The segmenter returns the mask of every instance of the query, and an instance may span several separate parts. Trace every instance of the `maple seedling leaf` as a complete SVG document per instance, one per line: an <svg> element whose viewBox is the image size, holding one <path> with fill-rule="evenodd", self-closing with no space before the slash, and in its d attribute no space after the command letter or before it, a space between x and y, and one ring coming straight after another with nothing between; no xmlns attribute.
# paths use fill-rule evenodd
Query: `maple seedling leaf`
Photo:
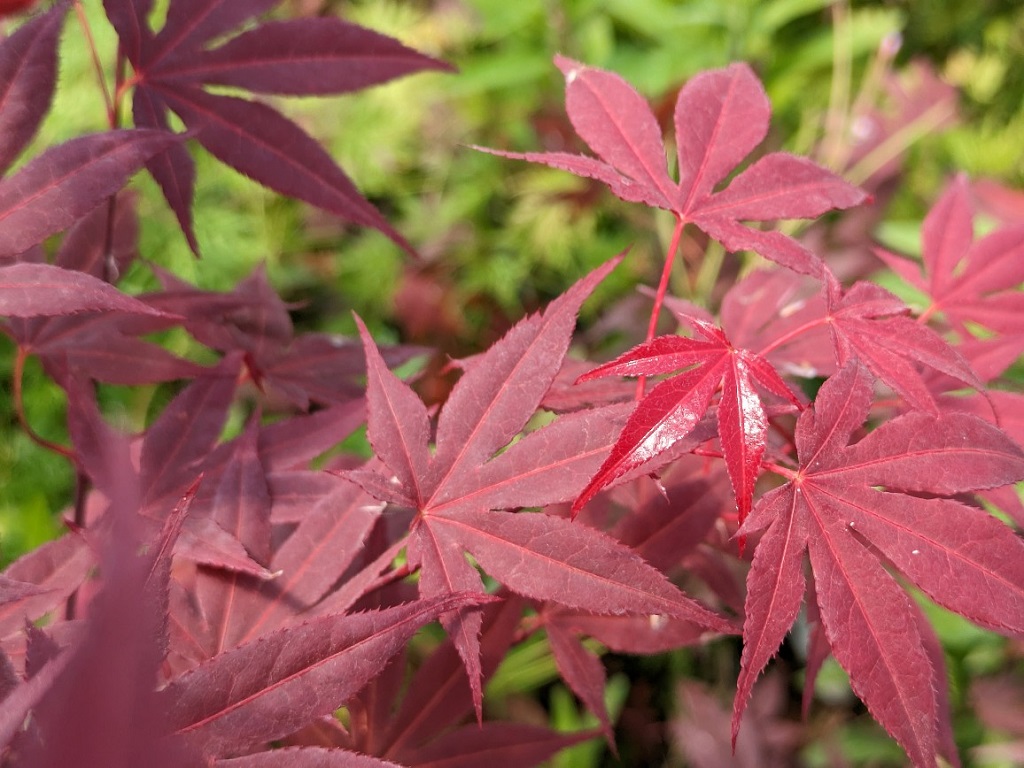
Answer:
<svg viewBox="0 0 1024 768"><path fill-rule="evenodd" d="M707 412L716 391L723 390L717 409L720 440L733 487L741 523L750 510L754 489L767 443L767 417L754 383L800 408L800 401L766 360L753 352L735 348L722 330L700 319L689 317L688 321L701 337L661 336L638 346L610 362L599 366L579 377L579 383L605 376L649 376L687 369L658 384L637 405L608 457L571 506L574 515L602 488L659 456L690 434Z"/></svg>
<svg viewBox="0 0 1024 768"><path fill-rule="evenodd" d="M729 622L681 594L665 577L629 549L600 532L551 515L496 511L542 506L574 498L613 444L624 411L621 405L569 414L509 445L536 410L563 362L581 302L621 259L621 255L586 276L540 314L525 318L488 351L472 360L439 415L434 455L429 452L430 427L427 409L417 396L388 370L364 328L368 376L369 439L390 473L359 471L348 474L376 496L417 510L408 541L409 562L420 567L419 591L426 597L480 589L480 576L464 555L468 551L486 572L517 594L599 613L667 614L692 620L717 631L729 631ZM481 699L479 656L479 615L441 617L466 666L478 713Z"/></svg>
<svg viewBox="0 0 1024 768"><path fill-rule="evenodd" d="M674 117L679 163L679 182L670 178L659 125L647 102L621 76L556 55L555 62L566 77L566 110L577 133L598 158L566 153L516 153L477 148L500 156L541 163L603 182L621 199L672 211L681 223L692 223L731 251L750 250L799 272L816 276L822 271L820 259L795 240L779 232L762 231L744 226L739 222L813 218L830 210L848 208L866 200L865 193L807 159L780 152L766 154L735 177L723 191L714 190L764 139L769 128L770 106L764 88L750 67L742 63L697 75L682 88L676 101Z"/></svg>
<svg viewBox="0 0 1024 768"><path fill-rule="evenodd" d="M763 529L747 579L743 650L733 718L733 737L754 682L793 624L805 593L804 552L809 555L818 613L830 651L848 673L853 691L864 701L874 718L896 738L918 768L934 767L938 739L935 673L909 597L886 567L894 567L935 602L986 627L1010 634L1024 633L1024 545L1003 522L948 496L1008 484L1024 478L1024 453L1003 432L976 417L960 413L937 417L916 410L887 422L855 444L846 444L868 415L872 396L871 375L853 360L823 385L813 407L802 413L795 432L800 467L789 475L789 482L763 496L738 532L744 536Z"/></svg>

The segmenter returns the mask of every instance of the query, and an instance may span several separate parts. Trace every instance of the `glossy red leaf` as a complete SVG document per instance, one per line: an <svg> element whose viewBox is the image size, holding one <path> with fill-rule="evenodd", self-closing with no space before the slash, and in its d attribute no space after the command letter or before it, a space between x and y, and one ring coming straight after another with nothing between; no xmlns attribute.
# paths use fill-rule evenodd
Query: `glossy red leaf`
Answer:
<svg viewBox="0 0 1024 768"><path fill-rule="evenodd" d="M846 444L866 417L871 400L870 376L863 367L852 362L822 387L814 407L801 415L796 432L800 466L787 484L763 496L740 533L768 528L757 547L748 580L742 668L735 705L734 734L754 679L776 649L795 618L801 602L804 552L809 554L820 617L830 649L849 674L852 687L878 721L897 739L917 766L933 766L939 738L934 671L909 598L883 565L890 564L942 605L986 626L1016 635L1024 629L1024 546L1004 524L947 496L1003 485L1024 477L1024 453L997 428L966 414L936 417L916 411L887 422L854 445Z"/></svg>
<svg viewBox="0 0 1024 768"><path fill-rule="evenodd" d="M210 756L222 756L289 735L319 716L330 714L374 677L421 626L436 619L440 613L481 603L484 598L459 594L443 598L424 600L381 611L350 615L331 615L313 619L296 627L284 628L220 655L173 680L160 694L175 730Z"/></svg>
<svg viewBox="0 0 1024 768"><path fill-rule="evenodd" d="M57 43L67 9L67 5L59 4L51 10L26 23L0 44L0 174L4 173L32 138L46 114L52 101L56 79Z"/></svg>
<svg viewBox="0 0 1024 768"><path fill-rule="evenodd" d="M173 145L178 139L165 132L138 129L111 131L79 137L48 149L14 174L0 181L0 256L13 256L66 228L121 189L127 180L153 156Z"/></svg>
<svg viewBox="0 0 1024 768"><path fill-rule="evenodd" d="M426 459L423 446L411 446L410 439L424 439L423 406L416 406L398 381L383 372L369 349L371 418L370 440L381 448L396 482L382 474L376 482L358 473L351 477L384 500L414 502L419 515L409 543L409 562L421 568L420 588L423 595L443 595L455 590L480 589L479 575L466 561L464 552L469 550L484 569L516 593L605 613L679 613L726 632L729 624L684 596L627 549L600 534L549 516L500 514L486 510L546 504L568 500L583 484L612 444L618 425L606 416L622 412L614 405L607 415L591 413L570 414L516 442L495 457L520 432L547 392L564 358L580 304L622 257L612 260L577 283L540 314L522 320L503 339L468 365L439 416L435 451L423 476L406 481ZM457 648L467 667L475 700L480 701L478 651L479 618L445 617L446 626L455 633ZM621 560L611 580L602 575L605 567ZM573 565L559 565L559 558L569 558ZM403 413L411 418L407 425L398 420ZM582 548L577 537L587 537Z"/></svg>
<svg viewBox="0 0 1024 768"><path fill-rule="evenodd" d="M581 382L608 375L657 375L697 365L660 383L646 395L633 412L608 458L573 503L574 515L599 491L628 473L662 455L691 433L706 413L717 390L722 390L717 412L720 437L741 521L749 511L767 439L767 417L753 382L773 393L788 398L795 406L799 402L769 363L750 351L735 348L720 329L691 318L704 340L673 336L658 337L581 376Z"/></svg>

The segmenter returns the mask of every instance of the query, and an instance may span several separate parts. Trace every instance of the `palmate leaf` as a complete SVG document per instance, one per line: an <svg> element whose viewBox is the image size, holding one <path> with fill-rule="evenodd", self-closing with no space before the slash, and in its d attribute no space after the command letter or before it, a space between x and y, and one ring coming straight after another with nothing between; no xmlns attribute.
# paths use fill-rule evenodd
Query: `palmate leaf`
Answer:
<svg viewBox="0 0 1024 768"><path fill-rule="evenodd" d="M778 219L813 218L829 210L847 208L865 201L866 194L807 159L777 152L762 157L732 180L726 190L714 190L767 135L770 107L762 85L748 65L738 64L697 75L681 89L675 107L675 128L680 170L678 183L669 177L659 126L647 102L619 75L558 56L554 61L566 76L566 109L575 130L600 159L566 153L514 153L478 148L501 156L537 162L601 181L622 199L672 211L683 223L693 223L731 251L750 250L801 273L819 276L823 268L818 257L789 236L742 226L741 221L770 221Z"/></svg>
<svg viewBox="0 0 1024 768"><path fill-rule="evenodd" d="M948 187L924 220L922 234L922 270L906 259L882 249L874 252L903 279L926 294L932 302L921 312L926 318L940 317L964 339L972 338L970 325L976 325L1001 335L1018 336L1024 329L1020 319L1024 313L1024 294L1018 289L1024 278L1024 225L1005 226L975 241L967 177L958 176Z"/></svg>
<svg viewBox="0 0 1024 768"><path fill-rule="evenodd" d="M897 297L873 283L859 282L843 293L832 273L826 270L825 291L827 308L825 318L831 336L838 366L842 367L852 358L858 359L905 400L911 407L936 414L937 405L918 368L923 367L950 377L978 390L984 385L960 353L933 330L907 316L910 310Z"/></svg>
<svg viewBox="0 0 1024 768"><path fill-rule="evenodd" d="M937 603L987 627L1010 634L1024 634L1024 545L1005 525L981 511L944 496L1004 485L1024 478L1024 453L999 430L969 414L935 416L916 411L887 422L854 445L846 444L865 419L871 402L871 377L861 364L851 362L823 386L814 406L801 416L795 432L800 465L785 485L763 496L739 532L745 535L765 528L748 575L742 665L734 707L733 736L754 681L792 625L804 596L804 552L809 554L818 610L829 648L850 676L851 685L875 718L901 743L916 767L933 766L937 740L935 674L908 595L883 566L890 563Z"/></svg>
<svg viewBox="0 0 1024 768"><path fill-rule="evenodd" d="M229 1L223 0L171 0L163 27L155 35L147 25L149 2L104 0L105 10L119 37L122 49L134 68L137 82L133 97L133 114L136 126L169 131L168 110L175 112L202 145L221 161L268 188L319 207L353 223L377 229L412 254L412 247L358 191L342 170L310 135L275 109L256 101L208 93L203 86L229 85L260 93L291 95L325 95L353 91L426 69L449 70L449 65L412 50L390 38L339 19L325 17L262 22L214 47L208 45L276 6L280 0ZM192 223L195 165L183 147L177 147L147 164L171 207L192 250L198 251Z"/></svg>
<svg viewBox="0 0 1024 768"><path fill-rule="evenodd" d="M550 515L490 511L540 506L567 500L577 494L611 446L624 410L619 406L570 414L506 447L534 413L562 364L581 302L619 261L618 257L591 273L550 305L544 313L521 320L499 343L469 364L439 416L434 456L428 453L429 428L426 408L408 387L387 370L366 333L370 441L391 474L356 472L349 475L378 497L417 509L408 544L409 562L420 567L420 591L427 596L480 588L480 576L463 554L468 551L485 571L518 594L599 613L667 614L696 621L719 631L729 631L729 623L685 596L633 552L602 533ZM478 711L480 701L479 618L445 617L444 622L467 668Z"/></svg>
<svg viewBox="0 0 1024 768"><path fill-rule="evenodd" d="M659 384L637 405L607 459L573 503L574 514L603 487L663 454L690 434L706 413L717 390L723 390L717 411L720 438L741 522L749 511L767 440L767 417L753 383L799 407L800 401L768 362L753 352L735 348L721 329L701 320L688 318L702 339L673 336L658 337L625 353L615 360L597 367L579 378L581 382L612 375L647 376L689 369Z"/></svg>

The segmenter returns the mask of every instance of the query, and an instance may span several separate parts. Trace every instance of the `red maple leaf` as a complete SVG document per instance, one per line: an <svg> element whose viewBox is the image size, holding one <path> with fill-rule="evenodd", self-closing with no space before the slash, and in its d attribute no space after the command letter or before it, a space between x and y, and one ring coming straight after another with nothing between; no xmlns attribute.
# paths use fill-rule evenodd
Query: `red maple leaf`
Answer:
<svg viewBox="0 0 1024 768"><path fill-rule="evenodd" d="M697 75L681 89L675 107L675 130L680 172L678 183L669 176L659 123L645 100L619 75L558 56L554 60L566 76L566 109L575 130L600 159L567 153L514 153L478 148L497 155L541 163L603 182L620 198L672 211L680 222L692 223L732 251L750 250L804 274L820 275L821 260L792 238L778 232L763 231L743 226L739 221L765 221L816 217L827 211L851 207L865 201L865 194L829 171L804 158L780 152L766 154L735 177L723 191L714 190L764 139L769 128L770 106L763 87L749 66L739 63Z"/></svg>
<svg viewBox="0 0 1024 768"><path fill-rule="evenodd" d="M581 302L619 261L621 256L591 273L550 305L544 313L523 319L495 346L469 363L438 418L435 453L429 453L430 429L427 409L410 388L388 371L369 336L363 331L367 354L370 441L389 474L366 470L349 474L379 498L413 508L417 511L407 543L410 562L420 568L419 588L424 597L481 589L480 575L464 556L468 551L486 572L517 594L603 614L664 614L692 620L719 631L729 631L729 623L686 596L631 550L602 533L555 516L504 511L568 501L578 493L612 446L624 413L622 405L571 413L513 443L551 386L564 358ZM441 617L467 668L478 711L480 702L479 615Z"/></svg>
<svg viewBox="0 0 1024 768"><path fill-rule="evenodd" d="M999 632L1024 633L1024 545L1003 522L947 496L1011 483L1024 477L1024 453L998 429L967 413L935 417L917 410L889 421L852 446L846 443L866 418L871 402L871 378L864 366L851 362L822 386L814 407L801 414L796 431L799 465L786 484L762 497L739 532L745 536L766 528L755 552L748 578L741 671L734 705L733 738L753 683L795 620L805 593L804 553L809 555L818 612L829 648L850 677L851 686L878 721L894 736L919 768L934 766L938 731L937 679L912 602L885 566L893 567L937 603Z"/></svg>
<svg viewBox="0 0 1024 768"><path fill-rule="evenodd" d="M303 129L271 107L257 101L207 92L203 86L226 85L259 93L297 96L342 93L356 90L424 69L450 69L447 64L412 50L383 35L336 18L324 17L262 22L212 48L208 43L225 37L278 4L280 0L227 3L217 0L172 0L163 27L155 34L148 25L148 4L127 0L108 0L102 4L119 37L122 51L134 68L133 116L136 126L170 131L168 109L178 114L203 147L222 162L278 193L295 197L358 224L376 228L411 253L412 247L361 194L329 154ZM184 146L178 145L146 164L159 185L193 251L198 253L191 213L196 167Z"/></svg>
<svg viewBox="0 0 1024 768"><path fill-rule="evenodd" d="M753 383L799 407L800 401L766 360L753 352L735 348L722 330L705 321L690 317L688 322L703 339L669 336L658 337L581 376L578 381L583 382L602 376L647 376L686 370L660 383L643 398L631 415L607 459L573 503L574 515L599 490L639 467L650 462L689 435L706 413L717 390L723 390L716 410L722 448L735 494L740 521L744 520L749 511L767 440L767 416Z"/></svg>
<svg viewBox="0 0 1024 768"><path fill-rule="evenodd" d="M1024 350L1024 294L1018 287L1024 279L1024 225L1015 224L1002 227L978 240L974 238L973 215L967 177L957 176L925 217L922 230L922 263L920 267L910 260L880 248L874 252L906 282L924 293L931 300L919 316L925 320L942 320L942 326L953 329L962 341L981 348L975 351L986 358L997 357L1002 364L978 366L988 379L996 376ZM996 336L979 341L972 327L980 327Z"/></svg>

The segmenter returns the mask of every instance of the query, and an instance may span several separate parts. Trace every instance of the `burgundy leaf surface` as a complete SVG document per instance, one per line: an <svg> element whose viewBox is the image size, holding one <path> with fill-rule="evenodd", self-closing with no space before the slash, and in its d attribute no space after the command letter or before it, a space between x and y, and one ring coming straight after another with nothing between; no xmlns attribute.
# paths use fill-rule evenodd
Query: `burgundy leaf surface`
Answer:
<svg viewBox="0 0 1024 768"><path fill-rule="evenodd" d="M814 407L801 415L795 435L801 465L786 484L762 497L740 533L767 528L756 549L748 580L742 668L735 702L733 735L755 678L778 647L796 617L804 593L804 552L809 554L820 616L831 651L849 674L852 687L878 721L898 740L916 766L932 766L938 745L935 674L909 598L883 566L890 563L936 602L990 628L1019 635L1024 627L1024 546L1005 525L983 512L948 498L923 497L915 494L945 496L1007 484L1024 477L1024 453L999 430L965 413L936 418L916 411L887 422L854 445L846 444L866 417L871 400L870 376L863 367L852 362L823 386Z"/></svg>
<svg viewBox="0 0 1024 768"><path fill-rule="evenodd" d="M50 11L26 23L0 45L0 175L5 172L34 135L48 110L53 96L56 80L57 44L67 7L60 3Z"/></svg>
<svg viewBox="0 0 1024 768"><path fill-rule="evenodd" d="M100 280L84 273L44 264L21 263L0 268L0 315L11 317L39 317L63 315L88 311L113 311L156 317L173 317L121 292Z"/></svg>
<svg viewBox="0 0 1024 768"><path fill-rule="evenodd" d="M282 629L218 656L173 680L160 694L176 731L210 756L221 756L289 735L317 717L330 714L380 672L389 658L400 650L421 626L436 619L440 613L479 604L483 598L459 594L441 598L423 600L378 612L318 617L298 626Z"/></svg>
<svg viewBox="0 0 1024 768"><path fill-rule="evenodd" d="M66 228L121 189L127 180L153 156L178 142L174 136L165 132L141 129L113 131L79 137L48 149L14 174L0 181L0 256L13 256Z"/></svg>

